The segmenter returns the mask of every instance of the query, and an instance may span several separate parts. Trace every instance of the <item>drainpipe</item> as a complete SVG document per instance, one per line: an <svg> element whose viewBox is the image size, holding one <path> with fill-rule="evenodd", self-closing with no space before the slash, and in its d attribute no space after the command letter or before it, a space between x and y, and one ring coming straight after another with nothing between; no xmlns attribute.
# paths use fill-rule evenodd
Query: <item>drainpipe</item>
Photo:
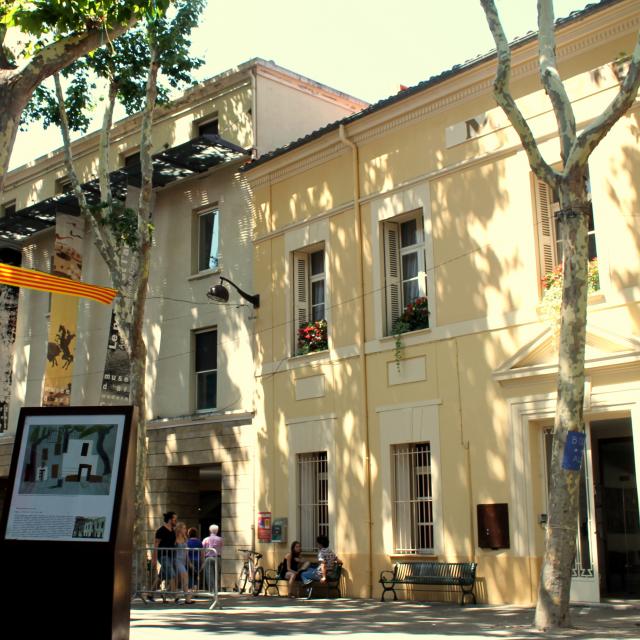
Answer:
<svg viewBox="0 0 640 640"><path fill-rule="evenodd" d="M368 562L368 578L369 598L373 598L373 578L372 517L371 472L370 442L368 406L368 386L365 347L365 306L364 283L363 248L362 218L360 200L359 156L358 147L346 134L344 124L340 124L339 134L341 142L352 149L353 180L354 190L353 197L356 220L356 240L358 248L358 267L357 271L359 298L360 296L359 317L360 333L358 343L358 353L361 375L361 383L363 391L360 395L361 401L361 414L363 418L365 429L365 451L364 456L367 491L367 512L368 520L367 524L369 553Z"/></svg>
<svg viewBox="0 0 640 640"><path fill-rule="evenodd" d="M252 100L252 104L251 108L252 112L253 145L252 158L254 159L258 157L258 138L257 115L257 68L255 65L250 71L251 78Z"/></svg>

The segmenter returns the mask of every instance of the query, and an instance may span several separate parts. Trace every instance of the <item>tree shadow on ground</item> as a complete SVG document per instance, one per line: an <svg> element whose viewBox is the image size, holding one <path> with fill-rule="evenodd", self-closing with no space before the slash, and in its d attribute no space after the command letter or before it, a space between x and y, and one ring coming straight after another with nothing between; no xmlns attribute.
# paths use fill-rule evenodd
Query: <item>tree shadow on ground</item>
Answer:
<svg viewBox="0 0 640 640"><path fill-rule="evenodd" d="M347 599L306 601L272 597L249 598L233 596L222 597L222 609L209 611L205 602L188 609L172 606L133 604L131 615L131 640L143 640L152 629L164 628L176 633L183 631L236 635L269 636L325 635L364 633L371 635L395 634L483 637L534 638L542 635L532 628L533 609L520 607L468 606L463 607L439 604L402 601L381 603L376 601ZM573 629L544 636L558 638L610 638L615 627L615 638L637 638L640 627L640 618L637 607L629 605L572 607Z"/></svg>

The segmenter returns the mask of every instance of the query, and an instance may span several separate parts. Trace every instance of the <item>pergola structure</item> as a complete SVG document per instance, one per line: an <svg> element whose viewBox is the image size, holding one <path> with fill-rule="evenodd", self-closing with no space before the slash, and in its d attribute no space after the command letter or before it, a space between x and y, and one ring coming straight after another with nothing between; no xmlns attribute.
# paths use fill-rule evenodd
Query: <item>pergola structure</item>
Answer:
<svg viewBox="0 0 640 640"><path fill-rule="evenodd" d="M187 142L160 152L153 156L153 187L163 187L175 181L203 173L219 165L251 156L251 150L245 149L213 134L204 134ZM54 226L56 213L79 215L80 211L76 196L71 192L59 194L13 213L0 219L0 240L20 242L37 232ZM110 175L112 193L114 198L124 200L129 186L139 186L141 179L140 162L133 162L127 166L113 171ZM97 205L100 201L99 179L95 178L82 185L89 205Z"/></svg>

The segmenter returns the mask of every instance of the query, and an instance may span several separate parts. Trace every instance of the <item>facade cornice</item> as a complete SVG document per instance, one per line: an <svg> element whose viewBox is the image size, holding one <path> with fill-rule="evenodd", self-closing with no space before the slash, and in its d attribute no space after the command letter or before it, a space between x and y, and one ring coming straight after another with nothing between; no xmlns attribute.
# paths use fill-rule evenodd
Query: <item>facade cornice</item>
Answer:
<svg viewBox="0 0 640 640"><path fill-rule="evenodd" d="M495 59L491 58L473 67L463 70L442 82L365 116L353 122L345 124L350 138L357 144L365 143L433 114L492 93L495 73ZM560 29L557 34L558 60L560 64L618 37L637 32L640 27L640 17L636 2L618 4ZM336 130L331 130L325 135L247 172L252 185L276 183L326 160L326 149L335 145ZM512 80L526 79L538 73L536 39L514 50L512 57ZM303 161L305 169L297 168Z"/></svg>
<svg viewBox="0 0 640 640"><path fill-rule="evenodd" d="M363 205L380 198L404 191L416 185L427 181L441 178L449 174L470 169L471 167L484 164L508 157L517 153L525 153L520 143L516 143L425 173L393 186L361 196L358 202ZM283 226L276 230L257 236L253 242L259 243L281 235L291 230L304 226L322 219L340 214L353 207L353 199L334 207L312 215L300 221ZM327 148L327 156L310 154L306 159L295 166L297 170L287 173L286 169L282 169L281 179L294 175L316 165L321 164L331 157ZM273 183L269 175L264 175L258 180L251 180L251 173L245 173L253 188ZM335 156L351 152L339 142L330 152ZM537 137L538 144L542 144L557 137L557 133L553 132ZM629 109L628 113L636 113L640 108L640 95L633 106ZM577 122L578 128L584 127L587 122ZM539 117L545 113L532 114L532 118Z"/></svg>

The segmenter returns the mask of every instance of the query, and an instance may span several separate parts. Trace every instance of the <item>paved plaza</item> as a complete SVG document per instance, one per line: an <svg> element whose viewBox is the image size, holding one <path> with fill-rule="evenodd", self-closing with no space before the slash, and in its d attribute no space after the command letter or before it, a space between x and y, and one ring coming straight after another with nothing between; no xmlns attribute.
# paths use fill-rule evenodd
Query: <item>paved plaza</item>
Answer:
<svg viewBox="0 0 640 640"><path fill-rule="evenodd" d="M640 638L640 602L623 602L599 605L572 607L573 629L559 634L541 634L530 629L534 609L508 606L457 606L432 603L398 602L381 603L373 600L340 599L336 600L291 600L287 598L240 596L236 594L221 594L222 609L210 610L204 601L188 606L181 604L145 604L135 600L131 613L131 640L202 640L211 633L232 638L257 638L262 637L290 639L305 636L333 636L350 635L356 640L374 637L384 640L393 640L425 635L435 639L452 636L458 639L471 638L602 638L613 639Z"/></svg>

